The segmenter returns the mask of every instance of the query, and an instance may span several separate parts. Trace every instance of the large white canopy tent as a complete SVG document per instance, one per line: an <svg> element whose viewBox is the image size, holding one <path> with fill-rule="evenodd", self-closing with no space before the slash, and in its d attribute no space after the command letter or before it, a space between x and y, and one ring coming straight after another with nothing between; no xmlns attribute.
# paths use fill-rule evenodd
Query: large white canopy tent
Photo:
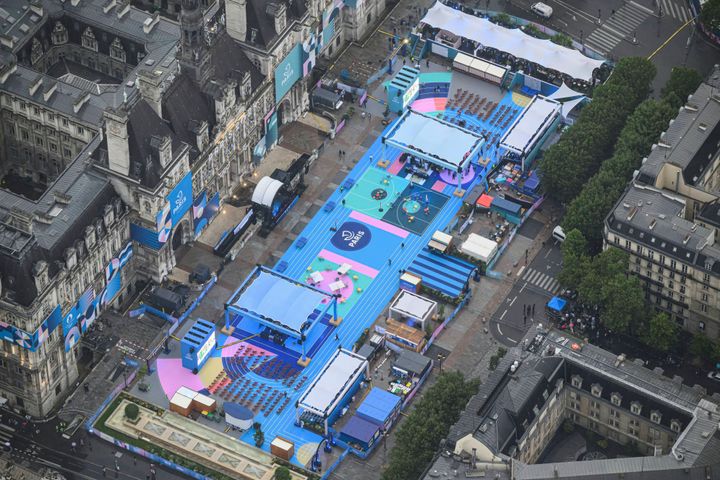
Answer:
<svg viewBox="0 0 720 480"><path fill-rule="evenodd" d="M437 2L420 22L430 26L451 32L456 35L472 40L486 47L490 47L569 75L574 78L588 81L592 80L592 72L603 64L604 60L597 60L587 57L577 50L560 46L548 40L539 39L527 35L519 29L509 29L495 24L484 18L475 17Z"/></svg>
<svg viewBox="0 0 720 480"><path fill-rule="evenodd" d="M454 124L408 109L382 139L383 149L388 145L435 165L456 172L463 171L479 153L485 141L484 137ZM460 180L463 175L457 175Z"/></svg>
<svg viewBox="0 0 720 480"><path fill-rule="evenodd" d="M561 104L556 101L540 95L536 95L521 113L513 122L503 136L499 145L502 148L515 153L520 157L523 163L521 168L525 169L525 160L526 156L535 146L555 120L560 114L561 108Z"/></svg>
<svg viewBox="0 0 720 480"><path fill-rule="evenodd" d="M350 391L358 382L363 373L369 377L368 363L364 357L345 349L339 348L323 368L320 373L301 396L297 403L296 415L298 423L303 412L307 411L323 419L326 434L329 428L328 420L340 405L342 401Z"/></svg>

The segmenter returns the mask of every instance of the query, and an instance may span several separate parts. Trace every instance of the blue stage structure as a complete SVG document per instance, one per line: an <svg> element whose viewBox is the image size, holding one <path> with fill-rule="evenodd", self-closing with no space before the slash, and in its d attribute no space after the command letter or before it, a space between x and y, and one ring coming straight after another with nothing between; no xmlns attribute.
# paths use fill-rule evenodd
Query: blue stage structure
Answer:
<svg viewBox="0 0 720 480"><path fill-rule="evenodd" d="M420 72L416 69L404 65L386 87L388 107L390 111L399 114L417 98L420 87L419 76Z"/></svg>
<svg viewBox="0 0 720 480"><path fill-rule="evenodd" d="M270 329L297 339L302 346L302 356L298 363L306 366L309 361L306 355L305 342L309 333L317 323L321 321L332 307L331 324L338 325L341 319L337 318L337 296L300 282L268 268L258 265L245 280L225 304L225 331L232 332L233 328L232 324L236 316L250 318Z"/></svg>
<svg viewBox="0 0 720 480"><path fill-rule="evenodd" d="M196 322L185 335L181 341L181 350L182 366L196 373L200 370L206 361L210 358L210 354L216 345L215 325L208 321L199 318Z"/></svg>

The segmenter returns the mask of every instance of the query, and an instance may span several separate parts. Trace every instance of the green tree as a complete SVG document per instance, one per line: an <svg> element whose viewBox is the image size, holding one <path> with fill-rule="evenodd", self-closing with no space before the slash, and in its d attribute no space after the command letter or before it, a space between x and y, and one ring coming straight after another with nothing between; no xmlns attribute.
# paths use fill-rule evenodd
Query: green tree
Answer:
<svg viewBox="0 0 720 480"><path fill-rule="evenodd" d="M477 391L477 382L472 381L466 382L460 372L445 372L440 375L435 384L428 388L423 397L417 401L415 407L397 431L396 444L390 452L388 464L382 475L382 480L414 480L420 476L430 462L442 439L446 437L451 425L456 422L471 396Z"/></svg>
<svg viewBox="0 0 720 480"><path fill-rule="evenodd" d="M126 417L130 419L130 420L134 420L138 418L139 412L139 408L137 404L133 403L128 403L125 407L124 412Z"/></svg>
<svg viewBox="0 0 720 480"><path fill-rule="evenodd" d="M287 467L283 466L279 466L275 471L274 478L274 480L292 480L292 477L290 471Z"/></svg>
<svg viewBox="0 0 720 480"><path fill-rule="evenodd" d="M551 37L551 41L556 44L570 48L573 46L572 39L567 35L562 33L558 33Z"/></svg>
<svg viewBox="0 0 720 480"><path fill-rule="evenodd" d="M262 430L261 424L258 422L254 422L253 426L255 430L253 436L254 441L255 445L259 448L261 448L264 443L265 440L264 433Z"/></svg>
<svg viewBox="0 0 720 480"><path fill-rule="evenodd" d="M703 78L697 70L688 67L674 66L671 71L671 76L661 91L661 98L672 105L676 109L686 102L688 96L694 92L702 82Z"/></svg>
<svg viewBox="0 0 720 480"><path fill-rule="evenodd" d="M628 333L636 329L637 325L642 323L645 308L643 291L637 278L623 274L612 277L603 287L603 293L604 299L602 320L606 327L616 333Z"/></svg>
<svg viewBox="0 0 720 480"><path fill-rule="evenodd" d="M663 352L669 351L675 344L677 340L678 327L677 323L671 320L667 313L661 311L650 318L646 335L643 339L647 345Z"/></svg>
<svg viewBox="0 0 720 480"><path fill-rule="evenodd" d="M716 352L716 347L710 339L705 335L701 333L694 335L690 347L690 353L695 356L705 361L714 359Z"/></svg>
<svg viewBox="0 0 720 480"><path fill-rule="evenodd" d="M707 0L703 5L700 14L700 21L709 29L713 31L720 29L720 0Z"/></svg>
<svg viewBox="0 0 720 480"><path fill-rule="evenodd" d="M595 174L604 159L609 157L616 139L629 115L647 95L656 71L653 63L641 58L627 57L620 60L606 83L595 89L593 101L582 110L576 123L563 135L559 141L548 149L539 165L545 191L559 201L566 203L576 197L590 177Z"/></svg>
<svg viewBox="0 0 720 480"><path fill-rule="evenodd" d="M576 288L580 284L586 273L590 264L590 260L587 254L587 243L580 230L574 229L567 232L565 241L563 243L561 248L563 259L563 263L561 271L558 276L559 283L565 287L572 288Z"/></svg>

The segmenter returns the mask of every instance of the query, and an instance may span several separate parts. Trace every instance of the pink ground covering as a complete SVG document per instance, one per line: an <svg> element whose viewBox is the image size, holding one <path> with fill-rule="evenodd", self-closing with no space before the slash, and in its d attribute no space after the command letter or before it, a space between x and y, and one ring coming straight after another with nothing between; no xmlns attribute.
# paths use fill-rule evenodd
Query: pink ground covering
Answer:
<svg viewBox="0 0 720 480"><path fill-rule="evenodd" d="M327 270L319 272L323 275L323 281L317 284L313 283L311 278L306 279L306 283L314 286L319 289L331 294L335 293L339 293L343 299L347 299L353 294L354 288L354 284L351 277L347 275L338 275L336 271L332 270ZM343 282L346 286L346 287L336 292L331 291L330 284L335 282L338 277Z"/></svg>
<svg viewBox="0 0 720 480"><path fill-rule="evenodd" d="M433 190L442 193L445 188L446 186L447 188L447 184L441 180L437 180L433 185L431 188Z"/></svg>
<svg viewBox="0 0 720 480"><path fill-rule="evenodd" d="M184 386L192 390L198 391L205 388L199 376L194 374L189 370L182 367L182 360L178 358L176 359L167 359L159 358L156 363L157 372L165 395L170 399L180 387Z"/></svg>
<svg viewBox="0 0 720 480"><path fill-rule="evenodd" d="M338 254L325 249L323 249L318 256L335 263L339 265L346 263L350 264L353 270L359 273L367 276L371 278L375 278L379 272L372 268Z"/></svg>
<svg viewBox="0 0 720 480"><path fill-rule="evenodd" d="M388 167L387 171L392 174L395 175L401 170L403 165L400 161L400 157L399 155L392 164Z"/></svg>
<svg viewBox="0 0 720 480"><path fill-rule="evenodd" d="M363 222L367 224L395 235L402 238L406 238L410 233L400 228L370 216L353 210L350 214L350 218Z"/></svg>

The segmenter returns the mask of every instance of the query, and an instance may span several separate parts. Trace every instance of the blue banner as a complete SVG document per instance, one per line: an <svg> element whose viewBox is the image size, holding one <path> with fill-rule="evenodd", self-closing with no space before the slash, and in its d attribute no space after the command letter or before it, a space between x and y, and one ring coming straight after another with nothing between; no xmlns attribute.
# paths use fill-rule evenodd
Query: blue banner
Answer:
<svg viewBox="0 0 720 480"><path fill-rule="evenodd" d="M176 226L182 217L190 208L192 204L192 172L188 172L182 180L175 186L166 199L166 203L156 216L157 241L162 244L167 242L170 236L173 227Z"/></svg>
<svg viewBox="0 0 720 480"><path fill-rule="evenodd" d="M302 76L303 69L302 68L303 59L302 46L297 43L295 46L281 63L277 67L275 71L275 96L276 104L280 102L283 97L288 93L293 86Z"/></svg>
<svg viewBox="0 0 720 480"><path fill-rule="evenodd" d="M162 243L160 243L157 232L151 230L132 223L130 223L130 235L131 239L145 246L154 250L160 250L162 247Z"/></svg>
<svg viewBox="0 0 720 480"><path fill-rule="evenodd" d="M199 236L212 218L218 213L220 205L220 197L218 192L208 201L206 191L203 191L195 200L193 206L193 214L195 238L199 237Z"/></svg>
<svg viewBox="0 0 720 480"><path fill-rule="evenodd" d="M274 112L270 117L267 123L266 128L266 148L269 149L277 142L278 136L277 113L278 112Z"/></svg>

